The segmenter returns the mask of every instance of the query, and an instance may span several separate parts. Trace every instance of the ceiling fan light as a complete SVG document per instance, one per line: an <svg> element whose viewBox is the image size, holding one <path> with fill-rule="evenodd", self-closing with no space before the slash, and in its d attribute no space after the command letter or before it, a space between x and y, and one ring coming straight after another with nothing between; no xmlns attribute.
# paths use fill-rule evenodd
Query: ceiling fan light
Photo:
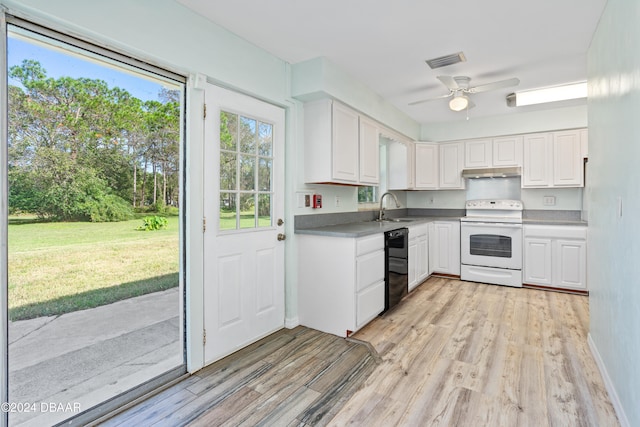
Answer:
<svg viewBox="0 0 640 427"><path fill-rule="evenodd" d="M467 108L469 104L469 99L468 97L464 95L459 95L461 96L456 96L450 100L449 105L450 109L457 112L461 111Z"/></svg>

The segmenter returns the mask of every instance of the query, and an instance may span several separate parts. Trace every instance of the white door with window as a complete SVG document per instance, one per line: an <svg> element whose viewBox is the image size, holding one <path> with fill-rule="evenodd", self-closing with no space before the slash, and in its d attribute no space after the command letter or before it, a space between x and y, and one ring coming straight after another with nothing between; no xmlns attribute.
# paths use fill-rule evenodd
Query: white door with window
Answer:
<svg viewBox="0 0 640 427"><path fill-rule="evenodd" d="M284 323L284 229L282 221L284 211L284 109L238 93L207 84L205 91L206 113L205 123L204 194L204 314L205 336L204 356L205 364L215 361L283 327Z"/></svg>

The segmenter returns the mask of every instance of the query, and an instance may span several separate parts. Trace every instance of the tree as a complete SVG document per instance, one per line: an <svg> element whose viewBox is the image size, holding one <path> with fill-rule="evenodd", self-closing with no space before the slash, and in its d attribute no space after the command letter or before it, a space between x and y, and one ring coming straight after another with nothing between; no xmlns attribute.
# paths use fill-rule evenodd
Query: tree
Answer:
<svg viewBox="0 0 640 427"><path fill-rule="evenodd" d="M21 65L9 68L9 76L19 82L20 86L9 86L9 193L10 210L32 212L44 218L60 220L119 220L130 216L137 200L138 172L142 164L146 174L146 163L151 164L157 181L156 170L161 171L163 183L163 201L167 203L168 191L173 178L177 184L179 157L178 151L180 106L179 92L162 89L160 96L165 102L149 101L144 103L122 88L111 88L102 80L62 77L56 79L47 77L46 71L37 61L25 60ZM141 201L147 197L143 179ZM177 202L177 187L171 193Z"/></svg>

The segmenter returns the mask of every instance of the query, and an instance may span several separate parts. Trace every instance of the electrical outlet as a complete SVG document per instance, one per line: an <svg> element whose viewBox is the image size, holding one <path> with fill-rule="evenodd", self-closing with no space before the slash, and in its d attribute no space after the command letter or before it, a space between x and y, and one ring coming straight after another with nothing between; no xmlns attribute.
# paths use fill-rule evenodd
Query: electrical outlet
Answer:
<svg viewBox="0 0 640 427"><path fill-rule="evenodd" d="M335 198L335 207L340 207L341 205L341 203L340 196L336 195Z"/></svg>
<svg viewBox="0 0 640 427"><path fill-rule="evenodd" d="M555 196L544 196L543 199L543 205L548 206L553 206L556 204L556 200Z"/></svg>
<svg viewBox="0 0 640 427"><path fill-rule="evenodd" d="M311 205L311 195L309 194L305 194L304 197L304 207L310 207Z"/></svg>

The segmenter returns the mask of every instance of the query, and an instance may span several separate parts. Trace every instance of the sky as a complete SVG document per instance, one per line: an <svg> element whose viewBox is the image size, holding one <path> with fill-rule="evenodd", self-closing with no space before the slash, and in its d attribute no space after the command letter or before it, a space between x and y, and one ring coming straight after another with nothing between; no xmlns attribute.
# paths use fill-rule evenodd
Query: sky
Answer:
<svg viewBox="0 0 640 427"><path fill-rule="evenodd" d="M114 66L105 63L101 64L95 59L83 59L77 54L66 54L59 48L53 46L49 47L45 44L40 42L29 42L23 35L10 33L8 40L7 64L9 68L15 65L20 65L24 59L38 60L46 71L48 77L58 78L64 76L75 78L80 77L105 80L110 88L117 87L125 89L135 97L144 101L151 100L158 100L158 94L162 85L160 79L151 79L140 73L123 69L119 70ZM19 86L19 82L9 79L9 84ZM178 89L178 86L171 87L168 83L163 85L171 89Z"/></svg>

